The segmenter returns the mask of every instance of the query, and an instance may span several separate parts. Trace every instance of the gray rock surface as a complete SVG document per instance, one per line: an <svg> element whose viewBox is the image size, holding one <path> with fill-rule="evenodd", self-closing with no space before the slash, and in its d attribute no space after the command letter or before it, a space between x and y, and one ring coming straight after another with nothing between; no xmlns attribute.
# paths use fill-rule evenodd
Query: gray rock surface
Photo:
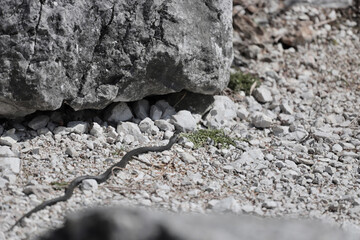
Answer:
<svg viewBox="0 0 360 240"><path fill-rule="evenodd" d="M138 125L134 123L130 122L124 122L117 125L117 132L120 134L127 134L131 136L133 136L134 139L140 143L143 143L148 142L148 139L142 135Z"/></svg>
<svg viewBox="0 0 360 240"><path fill-rule="evenodd" d="M268 219L262 219L251 216L198 215L194 214L188 215L173 215L152 211L146 211L142 209L111 208L106 209L93 210L69 217L63 228L51 231L40 239L43 240L58 240L73 239L82 240L89 239L116 240L124 239L135 240L166 239L209 240L246 240L250 239L255 240L273 239L282 240L317 240L321 239L332 240L354 240L359 238L356 234L346 233L337 228L315 222L307 221L303 221ZM220 209L234 208L234 198L229 198L215 204Z"/></svg>
<svg viewBox="0 0 360 240"><path fill-rule="evenodd" d="M265 87L261 87L263 86L260 87L255 89L253 93L254 96L257 101L261 103L271 102L273 99L270 91Z"/></svg>
<svg viewBox="0 0 360 240"><path fill-rule="evenodd" d="M136 117L142 120L149 116L150 106L149 101L145 99L143 99L136 102L133 107L134 113Z"/></svg>
<svg viewBox="0 0 360 240"><path fill-rule="evenodd" d="M286 3L287 4L297 4L304 3L311 4L315 6L318 6L326 8L345 8L350 6L353 4L353 0L287 0Z"/></svg>
<svg viewBox="0 0 360 240"><path fill-rule="evenodd" d="M0 77L2 81L0 89L0 116L12 117L23 116L38 110L57 110L64 102L76 110L89 108L102 109L111 102L140 100L146 96L178 92L184 89L194 92L206 94L213 94L222 90L227 85L230 65L232 60L232 0L170 1L102 1L44 1L24 2L20 0L3 0L0 18L0 53Z"/></svg>
<svg viewBox="0 0 360 240"><path fill-rule="evenodd" d="M84 190L94 191L98 188L98 184L96 180L92 179L85 179L87 180L83 180L81 184L81 188L84 192Z"/></svg>
<svg viewBox="0 0 360 240"><path fill-rule="evenodd" d="M15 153L7 146L0 146L0 189L6 186L7 183L9 182L13 184L14 183L16 179L16 175L20 173L21 161L17 153Z"/></svg>
<svg viewBox="0 0 360 240"><path fill-rule="evenodd" d="M157 105L152 105L150 109L150 118L155 121L158 120L160 120L163 112L162 111Z"/></svg>
<svg viewBox="0 0 360 240"><path fill-rule="evenodd" d="M155 135L159 132L159 129L150 118L146 117L148 118L143 119L139 124L139 129L144 133Z"/></svg>
<svg viewBox="0 0 360 240"><path fill-rule="evenodd" d="M214 96L214 100L213 105L210 111L207 115L205 119L207 122L207 126L214 128L219 128L227 124L230 120L234 119L237 115L237 107L234 103L229 97L225 96Z"/></svg>
<svg viewBox="0 0 360 240"><path fill-rule="evenodd" d="M177 129L183 132L189 132L195 130L196 126L196 121L195 119L190 112L186 110L181 110L183 111L180 111L174 115L172 117L170 121L175 127Z"/></svg>
<svg viewBox="0 0 360 240"><path fill-rule="evenodd" d="M251 116L251 121L254 126L258 128L266 128L270 127L272 123L272 119L266 115L260 112L257 112Z"/></svg>
<svg viewBox="0 0 360 240"><path fill-rule="evenodd" d="M90 134L96 137L101 137L103 134L103 129L99 124L95 122L94 124L93 122L93 125L90 131Z"/></svg>
<svg viewBox="0 0 360 240"><path fill-rule="evenodd" d="M28 126L34 130L37 130L41 128L44 128L47 124L49 120L49 117L46 115L41 115L39 116L38 116L32 119L28 124Z"/></svg>
<svg viewBox="0 0 360 240"><path fill-rule="evenodd" d="M165 131L171 131L175 130L175 129L174 125L171 124L166 120L161 119L159 120L154 121L154 123L160 130Z"/></svg>
<svg viewBox="0 0 360 240"><path fill-rule="evenodd" d="M122 121L127 121L134 117L131 111L131 110L127 104L123 102L119 103L118 103L109 110L110 111L106 113L106 120L110 122L118 123Z"/></svg>
<svg viewBox="0 0 360 240"><path fill-rule="evenodd" d="M156 102L154 106L161 110L161 119L168 119L173 115L177 112L176 111L167 101L163 100L160 100Z"/></svg>
<svg viewBox="0 0 360 240"><path fill-rule="evenodd" d="M88 132L89 126L90 125L86 122L80 121L72 121L67 124L67 130L71 133L77 133L79 134Z"/></svg>

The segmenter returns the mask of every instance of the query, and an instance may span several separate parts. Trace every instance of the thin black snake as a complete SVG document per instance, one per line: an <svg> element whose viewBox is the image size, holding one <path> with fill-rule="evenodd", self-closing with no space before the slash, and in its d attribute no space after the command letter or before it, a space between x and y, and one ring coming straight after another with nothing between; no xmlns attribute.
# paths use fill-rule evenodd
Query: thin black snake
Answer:
<svg viewBox="0 0 360 240"><path fill-rule="evenodd" d="M170 149L177 139L178 135L175 133L170 139L167 145L162 146L142 147L133 150L125 154L120 161L114 164L110 167L102 174L97 176L93 176L87 175L78 177L71 181L65 190L65 194L59 197L44 201L40 204L25 214L19 219L15 222L8 231L10 231L24 219L41 210L48 206L51 206L59 202L67 201L73 194L74 189L84 180L88 179L92 179L96 180L98 184L100 184L108 180L110 176L126 166L133 156L149 152L159 152Z"/></svg>

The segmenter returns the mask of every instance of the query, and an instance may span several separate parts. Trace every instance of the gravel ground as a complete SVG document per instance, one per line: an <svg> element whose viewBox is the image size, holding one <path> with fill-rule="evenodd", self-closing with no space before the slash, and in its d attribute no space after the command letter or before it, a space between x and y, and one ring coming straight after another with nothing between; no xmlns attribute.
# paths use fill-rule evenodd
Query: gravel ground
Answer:
<svg viewBox="0 0 360 240"><path fill-rule="evenodd" d="M67 128L60 127L51 121L37 131L29 131L29 123L13 123L14 130L5 126L1 139L1 159L14 159L10 164L0 163L9 167L9 171L3 171L0 183L1 204L0 221L0 239L32 239L48 229L60 226L66 213L93 206L125 205L149 207L176 212L224 212L252 214L267 217L277 217L318 219L356 231L360 222L360 169L358 163L360 159L360 67L360 48L356 22L339 18L341 14L332 10L298 6L274 20L266 31L276 37L276 29L292 29L301 21L308 21L313 26L310 42L284 49L284 44L263 42L260 49L254 47L250 58L243 57L236 47L241 43L235 33L234 41L236 58L242 61L241 71L254 72L263 79L261 87L253 92L253 96L245 96L242 92L228 95L235 103L223 96L217 98L218 108L213 115L201 120L196 116L188 121L172 119L167 121L177 126L192 129L194 124L216 126L224 129L229 136L237 138L236 145L221 149L210 144L196 149L187 139L182 139L169 150L159 153L143 154L104 184L98 185L89 181L76 191L70 200L45 209L26 220L11 232L5 232L19 217L42 201L62 194L62 183L84 174L100 174L113 163L120 160L126 151L142 146L166 144L172 130L164 131L153 126L142 128L142 137L130 131L126 134L124 129L116 129L103 123L99 125L83 122L70 123ZM15 158L21 160L21 170L17 173ZM334 14L337 19L326 23ZM42 124L38 118L33 124Z"/></svg>

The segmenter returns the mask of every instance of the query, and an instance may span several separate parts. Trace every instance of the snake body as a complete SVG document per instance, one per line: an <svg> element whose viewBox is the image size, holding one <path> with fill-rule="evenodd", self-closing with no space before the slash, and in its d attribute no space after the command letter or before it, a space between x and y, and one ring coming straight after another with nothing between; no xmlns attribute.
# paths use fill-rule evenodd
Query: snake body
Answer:
<svg viewBox="0 0 360 240"><path fill-rule="evenodd" d="M116 173L121 169L126 167L126 166L133 156L137 156L137 155L149 152L161 152L170 149L177 139L178 135L174 134L170 139L167 145L159 146L145 147L141 147L128 152L123 157L120 161L114 164L110 167L103 173L101 175L95 176L87 175L78 177L71 181L65 190L64 195L45 201L40 204L25 214L19 219L11 227L8 231L10 231L24 219L29 217L33 214L43 209L48 206L51 206L59 202L67 201L73 194L74 190L78 185L82 183L82 181L88 179L92 179L96 180L98 184L100 184L108 180L112 174Z"/></svg>

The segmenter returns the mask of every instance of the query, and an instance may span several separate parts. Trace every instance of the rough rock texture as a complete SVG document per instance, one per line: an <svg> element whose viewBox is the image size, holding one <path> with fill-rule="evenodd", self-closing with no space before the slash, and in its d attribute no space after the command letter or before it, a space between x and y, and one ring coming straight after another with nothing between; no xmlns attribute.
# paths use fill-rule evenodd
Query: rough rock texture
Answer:
<svg viewBox="0 0 360 240"><path fill-rule="evenodd" d="M38 110L55 110L65 103L76 110L88 108L101 109L111 102L139 100L148 95L157 95L180 91L184 89L194 92L206 94L216 93L226 86L232 57L232 0L173 1L169 0L113 1L105 0L83 1L43 1L2 0L0 15L0 116L11 117L22 116Z"/></svg>
<svg viewBox="0 0 360 240"><path fill-rule="evenodd" d="M222 239L231 240L246 240L250 239L257 240L269 239L286 240L290 239L297 240L316 240L320 239L333 240L337 239L342 240L357 239L355 234L345 233L338 229L334 228L314 222L285 220L263 219L250 216L232 216L168 215L140 210L119 208L115 209L110 209L85 212L81 214L68 219L64 227L54 231L47 236L42 238L42 240L50 240L73 239L80 240L91 239L114 240L122 239L135 240L165 239L188 240L218 240Z"/></svg>
<svg viewBox="0 0 360 240"><path fill-rule="evenodd" d="M302 4L305 3L311 4L315 6L325 7L330 8L345 8L352 5L353 1L354 0L288 0L284 2L289 5L300 3Z"/></svg>

